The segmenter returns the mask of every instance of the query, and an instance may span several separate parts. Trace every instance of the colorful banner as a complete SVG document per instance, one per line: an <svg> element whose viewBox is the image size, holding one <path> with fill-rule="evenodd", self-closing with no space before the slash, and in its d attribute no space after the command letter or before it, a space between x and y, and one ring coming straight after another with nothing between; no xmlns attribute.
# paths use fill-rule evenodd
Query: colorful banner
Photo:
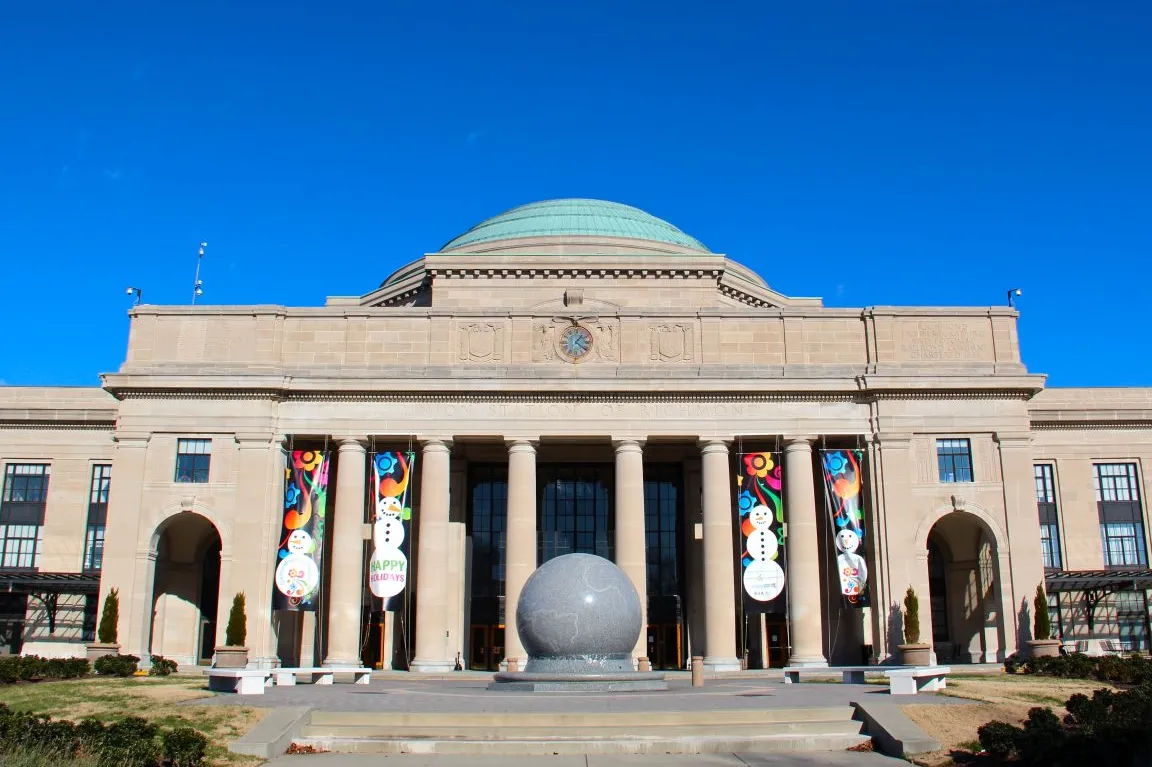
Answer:
<svg viewBox="0 0 1152 767"><path fill-rule="evenodd" d="M319 600L324 538L326 527L326 508L328 493L329 453L318 451L293 451L287 455L284 513L274 580L273 609L304 611L315 611Z"/></svg>
<svg viewBox="0 0 1152 767"><path fill-rule="evenodd" d="M782 485L782 467L777 453L760 452L739 455L740 473L737 477L738 509L743 550L741 555L742 577L746 612L774 612L783 610L783 595L785 584L784 518L781 495Z"/></svg>
<svg viewBox="0 0 1152 767"><path fill-rule="evenodd" d="M369 587L373 595L384 600L382 610L396 610L395 603L406 585L408 563L406 538L413 514L409 499L416 453L394 451L373 454L371 462L371 507L373 515L373 540L374 548L369 564Z"/></svg>
<svg viewBox="0 0 1152 767"><path fill-rule="evenodd" d="M822 450L821 462L827 506L833 526L837 569L845 607L868 607L868 569L863 555L866 550L864 517L862 495L862 468L863 452L859 450Z"/></svg>

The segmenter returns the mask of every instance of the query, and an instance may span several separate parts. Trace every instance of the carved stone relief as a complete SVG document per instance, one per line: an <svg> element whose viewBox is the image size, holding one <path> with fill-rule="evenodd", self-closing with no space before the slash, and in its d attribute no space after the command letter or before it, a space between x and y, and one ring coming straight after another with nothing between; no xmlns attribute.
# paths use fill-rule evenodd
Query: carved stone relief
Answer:
<svg viewBox="0 0 1152 767"><path fill-rule="evenodd" d="M917 479L920 484L929 484L934 482L934 478L932 468L932 463L933 455L932 444L930 440L920 439L914 441L913 453L915 457L917 473Z"/></svg>
<svg viewBox="0 0 1152 767"><path fill-rule="evenodd" d="M650 326L650 350L649 357L650 361L666 362L689 361L693 360L693 329L691 325L683 324L659 324Z"/></svg>
<svg viewBox="0 0 1152 767"><path fill-rule="evenodd" d="M900 351L903 359L915 361L975 360L988 358L986 339L984 333L967 325L954 322L920 322L913 328L906 328L902 330L900 338Z"/></svg>
<svg viewBox="0 0 1152 767"><path fill-rule="evenodd" d="M973 440L973 450L979 452L981 472L979 476L974 478L978 481L997 482L1001 481L999 446L993 442L982 440L978 442Z"/></svg>
<svg viewBox="0 0 1152 767"><path fill-rule="evenodd" d="M534 362L563 361L574 361L570 354L565 354L561 346L565 330L575 326L586 329L592 335L592 344L587 357L581 357L581 361L604 362L619 362L619 322L613 319L585 318L572 318L558 317L547 320L539 320L533 323L532 336L532 358Z"/></svg>
<svg viewBox="0 0 1152 767"><path fill-rule="evenodd" d="M458 326L458 337L459 341L458 360L462 362L480 362L499 361L503 358L504 342L504 330L502 326L489 323L469 323Z"/></svg>

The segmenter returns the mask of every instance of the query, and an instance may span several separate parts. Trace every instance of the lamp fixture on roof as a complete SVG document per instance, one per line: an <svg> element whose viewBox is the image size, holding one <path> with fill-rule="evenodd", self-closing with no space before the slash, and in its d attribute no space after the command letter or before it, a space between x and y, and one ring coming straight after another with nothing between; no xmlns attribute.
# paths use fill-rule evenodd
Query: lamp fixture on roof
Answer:
<svg viewBox="0 0 1152 767"><path fill-rule="evenodd" d="M1022 290L1019 288L1014 288L1009 290L1007 294L1008 301L1008 305L1011 309L1015 307L1015 298L1022 296Z"/></svg>
<svg viewBox="0 0 1152 767"><path fill-rule="evenodd" d="M133 306L139 306L142 298L142 290L136 287L129 286L126 290L126 294L134 297L134 302Z"/></svg>

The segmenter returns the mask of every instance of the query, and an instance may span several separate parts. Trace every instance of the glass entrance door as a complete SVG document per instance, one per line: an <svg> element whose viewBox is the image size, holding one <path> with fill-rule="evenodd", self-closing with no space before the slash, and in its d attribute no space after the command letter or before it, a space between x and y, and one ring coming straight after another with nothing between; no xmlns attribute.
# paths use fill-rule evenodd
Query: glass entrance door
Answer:
<svg viewBox="0 0 1152 767"><path fill-rule="evenodd" d="M496 671L504 657L504 625L491 625L473 624L470 630L469 651L469 668L473 670Z"/></svg>

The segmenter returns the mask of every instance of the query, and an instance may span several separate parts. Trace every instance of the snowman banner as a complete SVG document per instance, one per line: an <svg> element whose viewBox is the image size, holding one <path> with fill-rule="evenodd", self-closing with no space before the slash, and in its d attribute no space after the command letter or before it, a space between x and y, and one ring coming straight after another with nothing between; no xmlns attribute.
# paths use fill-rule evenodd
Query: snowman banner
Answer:
<svg viewBox="0 0 1152 767"><path fill-rule="evenodd" d="M286 457L284 512L274 576L273 609L301 611L316 611L320 590L320 578L326 518L330 453L318 451L291 451Z"/></svg>
<svg viewBox="0 0 1152 767"><path fill-rule="evenodd" d="M833 530L837 570L839 577L842 597L847 607L868 607L868 569L864 558L865 546L865 529L862 499L862 468L863 452L859 450L822 450L821 463L825 493Z"/></svg>
<svg viewBox="0 0 1152 767"><path fill-rule="evenodd" d="M373 551L369 564L369 587L373 595L383 600L383 610L394 610L393 602L403 591L406 585L408 565L406 539L412 516L410 492L416 453L395 451L374 453L371 458L371 509L373 524Z"/></svg>
<svg viewBox="0 0 1152 767"><path fill-rule="evenodd" d="M743 548L741 555L741 572L746 612L783 612L785 573L784 521L781 493L782 489L782 467L777 453L761 452L739 455L739 472L736 479L740 535Z"/></svg>

